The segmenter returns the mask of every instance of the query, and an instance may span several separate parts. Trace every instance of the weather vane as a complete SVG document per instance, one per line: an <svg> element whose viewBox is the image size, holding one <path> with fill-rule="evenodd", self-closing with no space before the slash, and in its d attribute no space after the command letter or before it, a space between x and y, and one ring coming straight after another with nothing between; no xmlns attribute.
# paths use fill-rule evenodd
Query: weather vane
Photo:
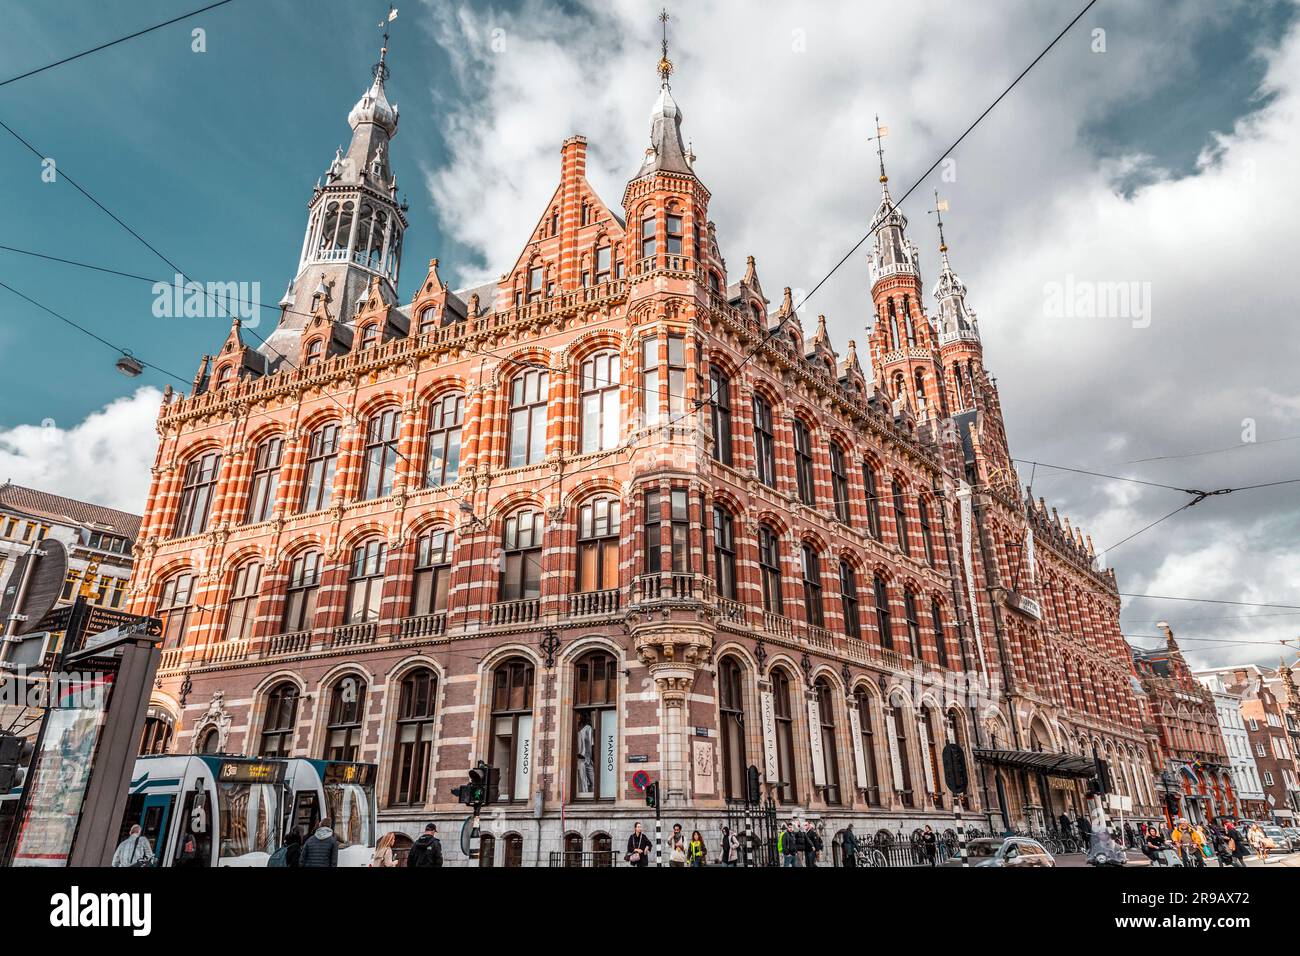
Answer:
<svg viewBox="0 0 1300 956"><path fill-rule="evenodd" d="M882 184L887 183L888 179L885 170L883 159L883 138L889 134L889 126L882 126L879 122L879 117L877 113L875 117L876 129L876 136L868 138L868 141L875 141L879 160L880 173L879 180Z"/></svg>
<svg viewBox="0 0 1300 956"><path fill-rule="evenodd" d="M382 81L387 79L390 73L389 69L386 65L386 55L390 37L389 24L397 18L398 12L396 7L390 4L387 14L378 24L382 32L383 42L380 59L373 69L374 75Z"/></svg>
<svg viewBox="0 0 1300 956"><path fill-rule="evenodd" d="M662 24L662 32L661 59L658 65L658 71L662 78L663 87L669 87L669 78L673 70L673 65L668 55L667 24L670 16L666 8L662 8L658 18Z"/></svg>
<svg viewBox="0 0 1300 956"><path fill-rule="evenodd" d="M947 200L941 199L937 190L934 191L935 203L935 208L931 211L936 217L940 241L939 252L947 252L947 247L943 232L942 211L947 211L949 207Z"/></svg>

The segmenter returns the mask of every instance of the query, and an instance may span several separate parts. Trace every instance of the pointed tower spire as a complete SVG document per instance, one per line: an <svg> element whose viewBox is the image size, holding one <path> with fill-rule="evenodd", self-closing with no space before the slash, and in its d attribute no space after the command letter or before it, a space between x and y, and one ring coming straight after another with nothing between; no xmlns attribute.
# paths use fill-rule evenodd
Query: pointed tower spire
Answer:
<svg viewBox="0 0 1300 956"><path fill-rule="evenodd" d="M647 148L644 161L635 179L657 172L693 174L692 163L694 157L682 139L681 126L683 115L672 95L670 87L670 77L674 70L674 65L668 56L667 23L670 18L665 8L659 15L663 28L661 55L657 68L661 81L660 92L650 114L651 134L651 145Z"/></svg>

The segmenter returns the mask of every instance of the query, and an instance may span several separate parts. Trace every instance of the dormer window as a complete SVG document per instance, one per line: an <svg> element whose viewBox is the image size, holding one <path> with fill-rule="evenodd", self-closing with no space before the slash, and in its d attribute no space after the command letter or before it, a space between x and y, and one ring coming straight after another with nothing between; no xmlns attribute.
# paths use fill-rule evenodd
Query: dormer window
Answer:
<svg viewBox="0 0 1300 956"><path fill-rule="evenodd" d="M708 272L708 280L709 288L712 292L716 293L720 292L720 280L718 274L714 272Z"/></svg>
<svg viewBox="0 0 1300 956"><path fill-rule="evenodd" d="M306 352L306 363L311 364L319 362L322 356L323 348L322 340L316 339L308 344Z"/></svg>
<svg viewBox="0 0 1300 956"><path fill-rule="evenodd" d="M226 385L232 380L233 366L227 365L222 367L218 373L217 384L220 388Z"/></svg>
<svg viewBox="0 0 1300 956"><path fill-rule="evenodd" d="M360 349L365 350L370 348L377 344L379 336L378 333L378 326L374 324L370 324L363 328L360 341Z"/></svg>
<svg viewBox="0 0 1300 956"><path fill-rule="evenodd" d="M418 328L418 333L422 335L432 332L437 326L437 309L431 305L420 313Z"/></svg>

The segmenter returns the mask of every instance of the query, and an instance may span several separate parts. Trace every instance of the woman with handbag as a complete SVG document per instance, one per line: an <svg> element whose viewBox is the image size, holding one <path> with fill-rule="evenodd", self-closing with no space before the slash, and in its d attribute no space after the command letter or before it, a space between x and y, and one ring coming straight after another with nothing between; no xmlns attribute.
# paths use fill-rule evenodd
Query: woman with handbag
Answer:
<svg viewBox="0 0 1300 956"><path fill-rule="evenodd" d="M641 823L637 822L628 840L625 861L632 866L648 866L651 847L651 843L647 835L643 832Z"/></svg>

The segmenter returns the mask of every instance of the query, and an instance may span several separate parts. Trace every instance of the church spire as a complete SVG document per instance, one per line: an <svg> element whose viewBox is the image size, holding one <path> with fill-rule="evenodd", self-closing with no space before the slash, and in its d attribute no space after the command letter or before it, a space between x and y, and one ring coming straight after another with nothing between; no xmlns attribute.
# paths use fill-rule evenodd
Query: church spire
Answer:
<svg viewBox="0 0 1300 956"><path fill-rule="evenodd" d="M948 246L945 239L942 212L949 209L947 201L941 198L935 190L935 213L939 236L940 268L938 278L931 292L939 306L938 320L941 346L959 338L972 336L978 343L978 329L975 314L968 307L965 300L967 290L963 282L954 272L950 263Z"/></svg>
<svg viewBox="0 0 1300 956"><path fill-rule="evenodd" d="M670 17L665 8L658 16L663 26L663 36L661 46L661 57L657 67L661 82L660 92L650 114L651 136L651 145L647 148L642 166L634 179L656 172L666 172L693 175L692 164L694 157L683 141L681 130L682 114L671 93L670 79L674 66L668 55L667 23Z"/></svg>

